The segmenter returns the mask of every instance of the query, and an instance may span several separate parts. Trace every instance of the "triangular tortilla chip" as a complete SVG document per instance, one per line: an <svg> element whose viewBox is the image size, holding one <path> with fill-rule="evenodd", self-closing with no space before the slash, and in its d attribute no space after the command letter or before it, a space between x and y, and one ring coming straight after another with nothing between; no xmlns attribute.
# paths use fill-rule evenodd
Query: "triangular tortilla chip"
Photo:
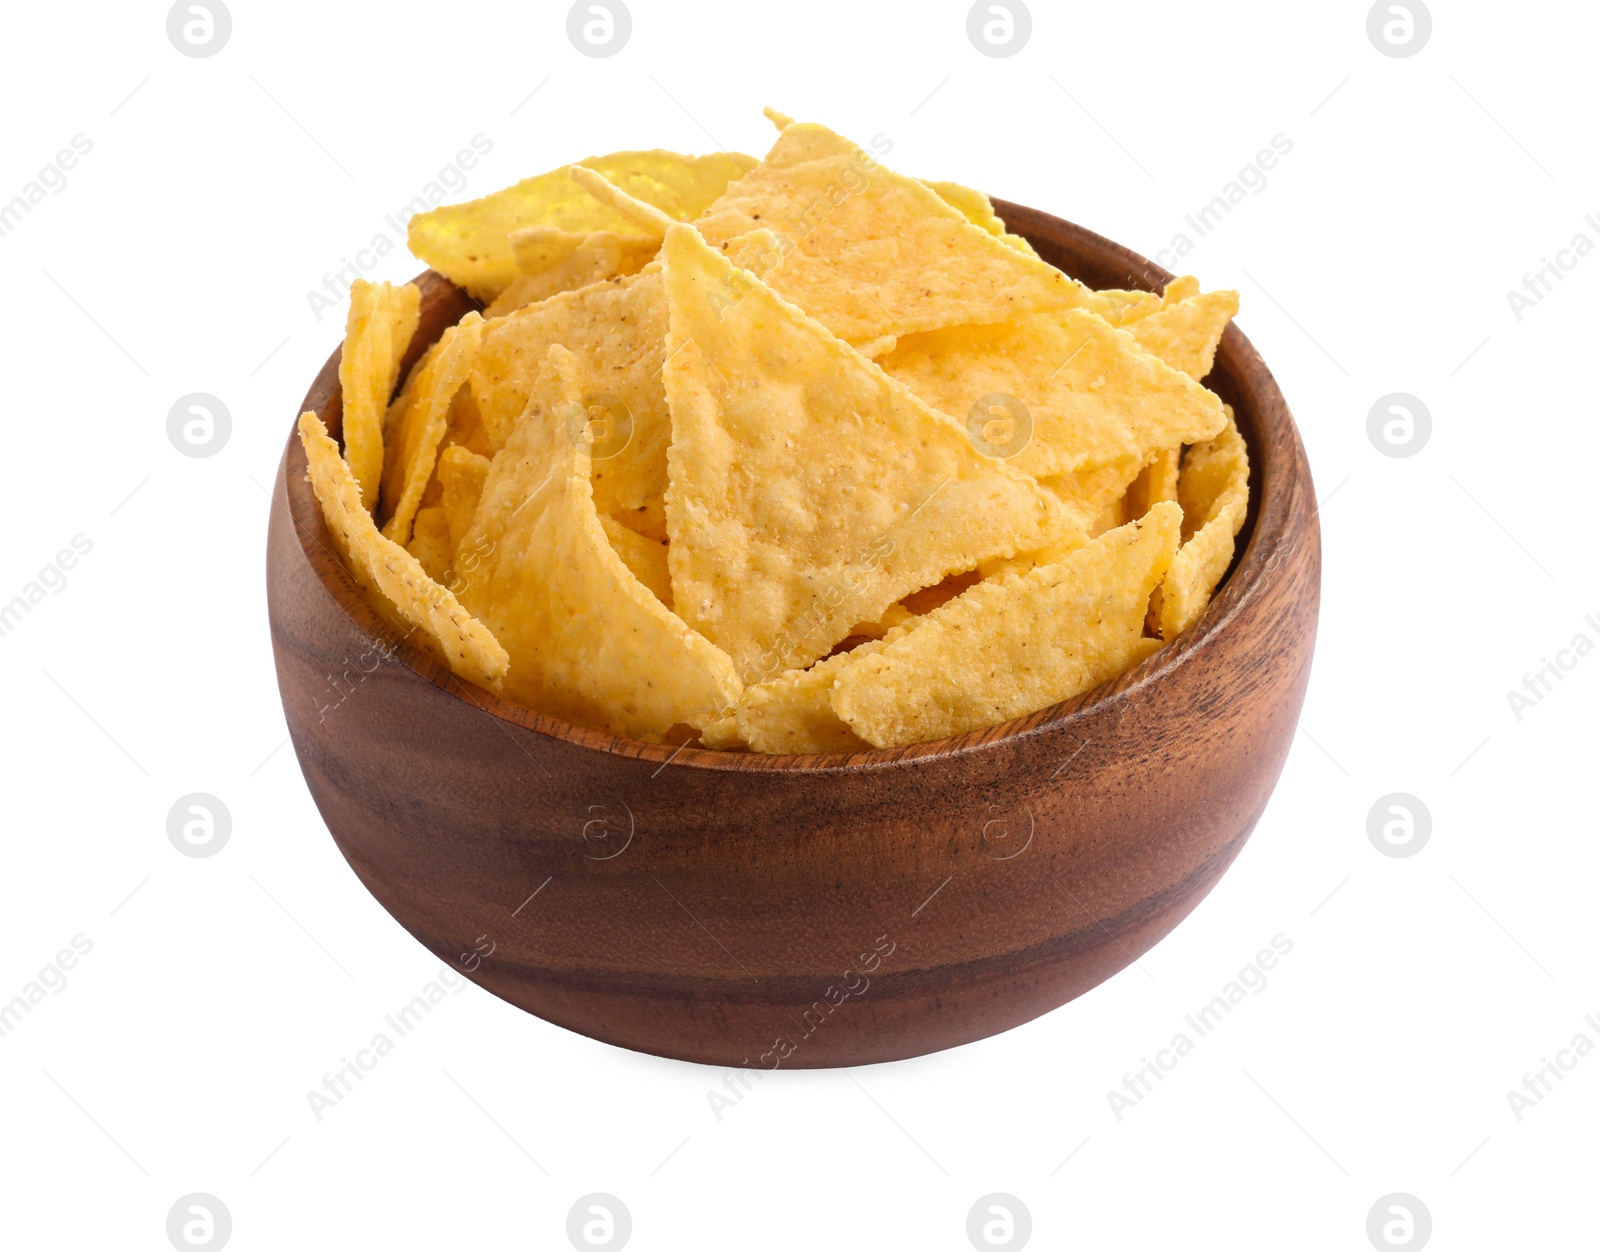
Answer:
<svg viewBox="0 0 1600 1252"><path fill-rule="evenodd" d="M363 589L375 589L389 610L387 616L411 633L458 676L497 692L508 667L508 654L485 625L471 616L450 591L433 581L415 557L380 534L361 501L357 482L316 412L306 412L299 419L299 432L308 461L308 477L338 551Z"/></svg>
<svg viewBox="0 0 1600 1252"><path fill-rule="evenodd" d="M957 324L994 322L1042 308L1083 307L1093 293L1036 257L1021 252L971 221L924 183L889 171L873 156L824 127L804 122L787 125L760 166L728 188L694 223L713 247L755 229L769 228L797 242L810 264L785 267L771 277L773 287L841 338L854 343Z"/></svg>
<svg viewBox="0 0 1600 1252"><path fill-rule="evenodd" d="M434 468L439 446L447 429L450 410L455 394L464 384L481 339L483 323L481 315L471 311L456 325L448 328L413 369L405 387L390 409L385 429L387 456L380 497L384 536L404 546L410 538L412 521Z"/></svg>
<svg viewBox="0 0 1600 1252"><path fill-rule="evenodd" d="M1210 373L1222 334L1239 309L1239 293L1229 289L1170 300L1160 310L1129 324L1127 329L1145 349L1198 382Z"/></svg>
<svg viewBox="0 0 1600 1252"><path fill-rule="evenodd" d="M686 621L727 651L748 683L809 665L845 637L853 623L876 620L899 598L985 559L1039 545L1061 516L1060 506L1033 479L976 450L965 431L747 273L742 297L725 303L738 272L692 229L674 226L663 245L669 312L665 378L672 428L666 513L675 608Z"/></svg>
<svg viewBox="0 0 1600 1252"><path fill-rule="evenodd" d="M491 319L504 316L517 309L565 292L638 271L652 259L660 244L658 239L625 243L611 231L601 231L583 235L542 227L513 232L510 240L520 272L484 312Z"/></svg>
<svg viewBox="0 0 1600 1252"><path fill-rule="evenodd" d="M471 375L471 387L489 447L503 447L527 402L537 372L551 344L561 344L573 354L574 382L591 404L598 405L615 425L608 438L596 447L592 468L596 507L652 539L666 538L663 508L670 426L661 373L666 325L665 304L659 267L648 267L641 273L562 294L518 310L501 321L488 323Z"/></svg>
<svg viewBox="0 0 1600 1252"><path fill-rule="evenodd" d="M638 738L659 737L672 726L731 706L743 689L728 657L677 618L637 579L613 548L594 505L586 444L569 436L569 410L581 407L581 389L566 377L572 356L558 346L550 348L547 370L536 380L530 402L507 445L493 459L473 527L456 556L463 603L476 610L503 641L512 661L504 686L509 697L566 720Z"/></svg>
<svg viewBox="0 0 1600 1252"><path fill-rule="evenodd" d="M508 237L519 229L544 226L581 236L594 231L610 231L623 240L653 238L624 215L602 203L569 178L566 165L480 199L435 209L411 218L407 242L413 254L487 304L515 280L519 272ZM658 150L620 152L586 159L578 164L596 170L636 199L652 204L676 220L692 220L717 198L730 182L755 166L753 159L729 152L692 157Z"/></svg>
<svg viewBox="0 0 1600 1252"><path fill-rule="evenodd" d="M1184 540L1153 601L1153 616L1159 618L1161 637L1170 641L1195 622L1233 560L1235 537L1243 525L1248 507L1249 454L1229 411L1227 428L1212 441L1190 448L1178 477L1177 496L1184 513Z"/></svg>
<svg viewBox="0 0 1600 1252"><path fill-rule="evenodd" d="M359 486L362 504L370 513L377 505L384 466L384 420L397 382L402 359L420 320L420 290L413 284L398 286L358 279L351 285L349 310L339 369L343 409L342 425L346 459Z"/></svg>
<svg viewBox="0 0 1600 1252"><path fill-rule="evenodd" d="M1031 256L1037 254L1025 238L1009 233L1003 221L995 214L991 201L984 193L957 183L945 181L921 180L949 204L957 209L974 225L983 229L1015 249Z"/></svg>
<svg viewBox="0 0 1600 1252"><path fill-rule="evenodd" d="M620 558L637 579L668 608L672 607L671 587L666 545L641 535L610 516L601 514L600 521L608 539Z"/></svg>
<svg viewBox="0 0 1600 1252"><path fill-rule="evenodd" d="M702 732L702 739L709 746L725 748L740 745L765 753L804 753L847 752L870 747L835 712L830 701L834 683L846 666L884 648L883 640L865 642L851 651L820 660L806 670L792 670L747 689L725 721L709 725Z"/></svg>
<svg viewBox="0 0 1600 1252"><path fill-rule="evenodd" d="M1040 567L1026 574L981 583L925 617L878 650L845 667L832 686L834 711L863 739L879 748L926 741L985 727L1063 701L1118 674L1161 646L1141 634L1150 595L1171 561L1179 539L1182 509L1167 501L1138 522L1108 532L1057 564Z"/></svg>
<svg viewBox="0 0 1600 1252"><path fill-rule="evenodd" d="M448 519L442 506L419 508L414 519L411 536L405 547L407 552L416 558L430 579L442 586L448 586L450 568L454 550L450 535Z"/></svg>
<svg viewBox="0 0 1600 1252"><path fill-rule="evenodd" d="M961 422L981 421L980 402L985 396L1009 396L1021 401L1030 429L1014 432L1025 444L1009 458L1012 465L1038 477L1090 471L1123 463L1130 481L1147 458L1164 446L1213 436L1222 426L1221 402L1195 382L1167 366L1096 316L1079 309L1056 313L1040 313L997 324L953 327L902 338L880 364L928 402Z"/></svg>
<svg viewBox="0 0 1600 1252"><path fill-rule="evenodd" d="M440 452L435 473L441 485L441 506L448 525L452 554L463 541L473 522L491 461L461 445L453 445Z"/></svg>

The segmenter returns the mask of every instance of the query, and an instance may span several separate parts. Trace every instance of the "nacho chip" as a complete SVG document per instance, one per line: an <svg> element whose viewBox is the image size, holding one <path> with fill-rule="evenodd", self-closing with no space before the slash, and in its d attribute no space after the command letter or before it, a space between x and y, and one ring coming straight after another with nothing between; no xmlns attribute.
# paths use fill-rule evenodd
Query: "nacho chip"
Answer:
<svg viewBox="0 0 1600 1252"><path fill-rule="evenodd" d="M957 324L994 322L1042 308L1068 308L1083 305L1091 293L1036 257L1022 253L970 221L925 184L889 171L873 156L824 127L806 122L787 125L760 166L728 188L694 223L713 247L758 228L769 228L796 241L809 260L805 266L786 265L770 279L775 289L841 338L857 343Z"/></svg>
<svg viewBox="0 0 1600 1252"><path fill-rule="evenodd" d="M558 295L488 325L469 379L490 448L503 447L528 400L536 373L551 344L560 344L574 355L573 369L587 402L610 415L612 426L602 444L595 445L591 466L597 508L652 539L666 538L663 499L667 484L667 448L671 430L661 372L667 318L659 268L648 268L641 273Z"/></svg>
<svg viewBox="0 0 1600 1252"><path fill-rule="evenodd" d="M416 638L460 677L498 692L509 663L507 653L487 627L468 613L452 593L432 580L414 556L381 535L361 501L358 483L316 413L307 411L299 419L299 431L308 461L308 476L337 549L358 583L382 596L391 617L413 630Z"/></svg>
<svg viewBox="0 0 1600 1252"><path fill-rule="evenodd" d="M675 219L655 206L624 191L600 173L581 165L568 166L568 176L598 200L619 212L641 230L662 237Z"/></svg>
<svg viewBox="0 0 1600 1252"><path fill-rule="evenodd" d="M444 446L459 445L486 457L492 454L493 450L485 434L475 399L469 385L458 390L452 402L447 419L446 431L443 442Z"/></svg>
<svg viewBox="0 0 1600 1252"><path fill-rule="evenodd" d="M655 255L660 240L630 241L628 246L613 232L601 231L582 236L542 226L512 233L511 241L520 274L490 303L485 315L492 320L565 291L573 290L641 269Z"/></svg>
<svg viewBox="0 0 1600 1252"><path fill-rule="evenodd" d="M1176 277L1168 282L1161 293L1163 307L1199 295L1200 285L1197 277L1191 275Z"/></svg>
<svg viewBox="0 0 1600 1252"><path fill-rule="evenodd" d="M430 579L442 586L448 586L450 567L454 551L447 517L442 507L434 506L420 509L416 513L410 538L406 545L406 551L416 558Z"/></svg>
<svg viewBox="0 0 1600 1252"><path fill-rule="evenodd" d="M623 562L638 580L670 610L672 606L670 578L666 545L644 537L608 515L600 515L600 522L611 545Z"/></svg>
<svg viewBox="0 0 1600 1252"><path fill-rule="evenodd" d="M452 556L463 541L472 524L491 462L488 458L459 445L453 445L440 452L435 473L441 487L441 510L446 519Z"/></svg>
<svg viewBox="0 0 1600 1252"><path fill-rule="evenodd" d="M383 475L379 504L385 537L404 546L409 540L414 516L433 471L439 446L446 432L453 398L464 385L482 336L483 318L475 312L468 312L457 325L447 328L441 337L415 365L403 391L390 408L385 429L388 456Z"/></svg>
<svg viewBox="0 0 1600 1252"><path fill-rule="evenodd" d="M1170 564L1179 539L1181 508L1170 502L1158 505L1145 519L1105 534L1056 565L1043 566L1027 574L982 583L927 616L879 650L843 667L833 686L832 707L855 733L876 747L890 747L936 739L995 724L1070 698L1125 670L1161 645L1141 635L1150 594Z"/></svg>
<svg viewBox="0 0 1600 1252"><path fill-rule="evenodd" d="M674 226L662 247L669 307L666 378L672 429L666 511L674 605L685 621L728 652L745 681L759 681L824 656L857 622L877 620L896 599L985 559L1038 545L1062 510L1031 478L975 450L962 427L936 411L758 281L739 302L723 308L715 299L733 276L731 265L690 227Z"/></svg>
<svg viewBox="0 0 1600 1252"><path fill-rule="evenodd" d="M821 660L805 670L790 670L770 680L747 688L723 727L701 731L703 743L708 733L726 747L736 742L762 753L812 753L860 751L870 747L835 713L831 703L833 685L846 666L882 649L882 641L869 641L850 651Z"/></svg>
<svg viewBox="0 0 1600 1252"><path fill-rule="evenodd" d="M582 407L582 389L569 375L573 355L556 345L549 350L546 368L535 381L528 407L509 441L492 462L474 523L456 558L463 602L476 610L504 642L512 662L504 683L508 696L554 716L621 735L660 738L671 726L732 706L743 690L729 658L670 612L629 569L613 547L594 504L586 444L569 436L568 410Z"/></svg>
<svg viewBox="0 0 1600 1252"><path fill-rule="evenodd" d="M1190 449L1178 480L1178 499L1183 511L1183 541L1153 601L1153 615L1158 616L1162 638L1169 641L1185 630L1200 616L1232 561L1236 536L1244 524L1248 506L1249 454L1229 411L1227 428L1215 439Z"/></svg>
<svg viewBox="0 0 1600 1252"><path fill-rule="evenodd" d="M1177 499L1177 488L1182 448L1180 444L1160 450L1129 487L1123 506L1124 520L1131 521L1143 516L1158 502Z"/></svg>
<svg viewBox="0 0 1600 1252"><path fill-rule="evenodd" d="M339 370L342 395L345 455L359 487L362 504L369 512L377 505L384 466L384 421L397 382L403 356L417 328L420 314L420 290L411 283L400 287L358 279L351 286L351 301Z"/></svg>
<svg viewBox="0 0 1600 1252"><path fill-rule="evenodd" d="M1015 397L1032 432L1016 431L1024 445L1009 460L1024 472L1043 477L1121 466L1125 484L1157 450L1179 442L1211 437L1222 427L1221 403L1215 396L1138 347L1133 340L1082 309L1032 315L997 324L953 327L904 338L880 363L927 402L960 421L972 421L985 397Z"/></svg>
<svg viewBox="0 0 1600 1252"><path fill-rule="evenodd" d="M972 223L1019 251L1031 256L1038 255L1025 238L1009 233L1003 221L995 214L991 201L983 192L953 182L921 180L951 206L956 208Z"/></svg>
<svg viewBox="0 0 1600 1252"><path fill-rule="evenodd" d="M435 209L411 218L407 244L415 255L486 303L495 299L520 273L508 239L514 230L544 225L582 237L594 231L610 231L625 241L651 239L625 216L597 200L568 177L566 165L480 199ZM586 159L579 164L600 172L634 198L652 204L676 220L689 220L699 215L730 183L756 164L751 158L725 153L690 157L660 150L620 152Z"/></svg>
<svg viewBox="0 0 1600 1252"><path fill-rule="evenodd" d="M1127 329L1145 349L1199 382L1210 373L1221 336L1240 306L1237 291L1222 290L1182 298L1129 325Z"/></svg>

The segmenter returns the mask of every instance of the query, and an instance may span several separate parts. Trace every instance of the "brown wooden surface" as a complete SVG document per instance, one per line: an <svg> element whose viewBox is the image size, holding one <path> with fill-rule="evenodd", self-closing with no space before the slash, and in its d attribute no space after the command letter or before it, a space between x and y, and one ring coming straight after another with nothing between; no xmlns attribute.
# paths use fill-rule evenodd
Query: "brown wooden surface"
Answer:
<svg viewBox="0 0 1600 1252"><path fill-rule="evenodd" d="M635 743L560 723L460 682L404 642L382 655L372 644L391 635L338 562L305 478L305 456L291 434L274 492L267 565L272 637L284 707L302 772L337 844L366 887L424 946L498 995L554 1023L624 1047L712 1064L802 1067L858 1064L914 1056L994 1034L1055 1008L1114 974L1158 942L1203 898L1241 849L1273 789L1291 742L1310 667L1318 612L1320 548L1310 472L1288 409L1269 371L1238 328L1227 330L1209 384L1233 404L1252 456L1252 506L1233 573L1189 633L1137 668L1085 696L988 730L904 749L809 757L722 753ZM1079 227L1003 201L996 210L1049 261L1095 286L1159 288L1169 276L1146 260ZM428 273L415 352L475 304L441 278ZM338 429L337 352L317 377L305 402Z"/></svg>

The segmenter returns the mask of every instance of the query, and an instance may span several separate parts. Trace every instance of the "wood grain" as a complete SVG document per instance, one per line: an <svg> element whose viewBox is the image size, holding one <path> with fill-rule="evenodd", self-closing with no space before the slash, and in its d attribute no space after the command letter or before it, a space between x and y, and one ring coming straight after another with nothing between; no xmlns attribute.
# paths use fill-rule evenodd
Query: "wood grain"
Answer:
<svg viewBox="0 0 1600 1252"><path fill-rule="evenodd" d="M1209 384L1233 405L1252 458L1253 500L1234 570L1196 626L1142 665L1084 696L993 728L903 749L809 757L719 753L636 743L558 722L462 683L386 629L340 564L305 480L304 453L290 436L275 489L268 547L269 615L281 693L296 753L316 803L347 861L381 904L438 958L529 1013L619 1046L716 1065L786 1067L851 1065L918 1055L991 1035L1061 1006L1139 958L1197 905L1240 851L1272 792L1292 740L1311 664L1319 603L1320 543L1309 467L1282 393L1243 333L1227 330ZM1034 210L997 201L997 212L1050 262L1093 285L1161 289L1166 272L1106 239ZM415 354L475 304L461 290L428 273ZM305 399L337 434L340 414L335 353Z"/></svg>

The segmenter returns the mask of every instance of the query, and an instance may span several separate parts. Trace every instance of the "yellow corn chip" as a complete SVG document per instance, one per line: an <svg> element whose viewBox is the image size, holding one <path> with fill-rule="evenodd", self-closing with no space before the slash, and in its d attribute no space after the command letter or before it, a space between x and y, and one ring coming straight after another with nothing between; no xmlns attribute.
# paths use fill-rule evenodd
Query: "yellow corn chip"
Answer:
<svg viewBox="0 0 1600 1252"><path fill-rule="evenodd" d="M1199 279L1192 275L1176 277L1167 284L1161 293L1162 307L1168 306L1182 300L1200 295Z"/></svg>
<svg viewBox="0 0 1600 1252"><path fill-rule="evenodd" d="M585 426L597 440L590 450L596 507L652 539L666 538L663 499L667 484L667 448L671 429L661 375L666 319L659 267L650 267L641 273L561 294L488 325L471 373L471 385L489 447L503 446L527 402L539 366L552 344L560 344L573 354L577 386L582 387L589 419Z"/></svg>
<svg viewBox="0 0 1600 1252"><path fill-rule="evenodd" d="M630 736L658 738L675 725L732 706L743 690L729 658L672 614L634 575L614 549L594 505L586 444L570 437L567 410L582 407L581 388L565 376L574 358L558 346L549 349L547 370L536 379L526 413L491 465L473 527L456 558L457 575L463 579L462 597L503 639L512 661L504 686L509 696L556 717Z"/></svg>
<svg viewBox="0 0 1600 1252"><path fill-rule="evenodd" d="M995 214L991 201L983 192L953 182L921 180L949 204L959 210L973 225L978 226L1008 245L1028 255L1037 255L1026 239L1008 232L1004 222Z"/></svg>
<svg viewBox="0 0 1600 1252"><path fill-rule="evenodd" d="M1159 648L1159 642L1142 637L1148 597L1171 561L1179 539L1181 508L1168 501L1139 522L1108 532L1060 562L995 582L985 581L931 614L875 652L845 666L833 684L833 710L861 737L878 748L921 742L984 727L1057 703L1103 682Z"/></svg>
<svg viewBox="0 0 1600 1252"><path fill-rule="evenodd" d="M454 396L464 385L482 336L483 318L471 311L456 326L450 327L415 365L403 391L391 407L386 424L387 462L383 475L380 502L384 536L404 546L410 538L411 523L433 471L439 446L446 432Z"/></svg>
<svg viewBox="0 0 1600 1252"><path fill-rule="evenodd" d="M622 240L611 231L597 232L584 236L543 227L514 232L510 240L521 273L487 307L486 317L493 319L565 291L574 290L640 269L655 255L660 240L647 241L646 245L625 247Z"/></svg>
<svg viewBox="0 0 1600 1252"><path fill-rule="evenodd" d="M759 681L824 656L857 622L877 620L897 599L987 558L1038 545L1063 513L1053 496L1025 475L977 451L960 425L936 411L758 281L732 305L719 303L735 272L691 227L673 226L663 246L669 310L665 380L672 418L666 510L674 604L683 619L728 652L745 681Z"/></svg>
<svg viewBox="0 0 1600 1252"><path fill-rule="evenodd" d="M566 165L477 200L438 208L412 218L407 237L411 252L485 303L494 300L519 274L508 237L516 230L542 225L580 236L608 230L624 241L653 238L620 213L597 200L568 177ZM728 185L756 164L751 158L725 153L691 157L657 150L621 152L586 159L579 164L598 171L631 196L655 206L677 221L698 216Z"/></svg>
<svg viewBox="0 0 1600 1252"><path fill-rule="evenodd" d="M703 743L708 733L724 748L736 742L762 753L811 753L860 751L869 747L833 710L831 699L834 682L848 664L879 651L885 645L880 641L869 641L850 651L821 660L805 670L790 670L770 680L747 688L723 728L702 730Z"/></svg>
<svg viewBox="0 0 1600 1252"><path fill-rule="evenodd" d="M450 406L443 446L459 445L484 456L492 455L493 449L488 442L470 385L458 390Z"/></svg>
<svg viewBox="0 0 1600 1252"><path fill-rule="evenodd" d="M406 551L416 558L430 579L442 586L448 586L450 569L454 548L451 539L448 520L443 507L434 506L419 509L415 516L411 536L406 545Z"/></svg>
<svg viewBox="0 0 1600 1252"><path fill-rule="evenodd" d="M1183 509L1184 541L1165 576L1153 607L1159 617L1162 638L1169 641L1193 624L1200 615L1233 559L1235 537L1242 527L1247 513L1249 468L1247 449L1229 411L1227 428L1213 440L1190 449L1178 481L1178 499Z"/></svg>
<svg viewBox="0 0 1600 1252"><path fill-rule="evenodd" d="M299 430L308 461L308 475L334 542L358 583L380 594L396 619L415 630L425 646L461 677L492 690L499 690L509 662L507 653L485 625L470 615L451 592L430 579L415 557L380 534L361 500L357 482L316 413L308 411L300 417Z"/></svg>
<svg viewBox="0 0 1600 1252"><path fill-rule="evenodd" d="M644 537L608 515L600 515L600 521L608 539L620 558L637 579L668 608L672 607L670 578L666 545Z"/></svg>
<svg viewBox="0 0 1600 1252"><path fill-rule="evenodd" d="M956 324L994 322L1041 308L1066 308L1084 305L1092 293L1036 257L1021 252L970 221L924 183L890 172L871 155L822 126L795 122L785 127L760 167L730 186L695 224L713 247L755 229L768 228L796 242L809 260L804 266L787 264L771 276L771 286L842 339L856 343Z"/></svg>
<svg viewBox="0 0 1600 1252"><path fill-rule="evenodd" d="M420 290L414 285L396 286L356 279L351 288L351 301L339 371L343 409L343 439L346 459L359 486L362 504L369 512L376 506L384 467L384 421L397 382L402 358L420 321Z"/></svg>
<svg viewBox="0 0 1600 1252"><path fill-rule="evenodd" d="M1161 450L1144 468L1129 487L1123 507L1126 520L1133 520L1143 516L1158 502L1177 499L1177 488L1182 447L1178 445Z"/></svg>
<svg viewBox="0 0 1600 1252"><path fill-rule="evenodd" d="M1009 462L1040 478L1121 465L1125 484L1159 448L1214 435L1222 427L1221 403L1214 395L1138 347L1130 337L1083 310L1035 314L991 325L953 327L903 338L880 363L927 402L981 432L986 415L1003 419L1012 441L990 440L1015 449Z"/></svg>
<svg viewBox="0 0 1600 1252"><path fill-rule="evenodd" d="M1237 291L1223 290L1184 297L1129 325L1128 330L1146 350L1198 381L1210 373L1220 339L1227 325L1238 312L1239 298Z"/></svg>
<svg viewBox="0 0 1600 1252"><path fill-rule="evenodd" d="M470 529L490 466L490 459L459 445L453 445L440 452L435 473L442 489L440 507L446 520L452 557Z"/></svg>
<svg viewBox="0 0 1600 1252"><path fill-rule="evenodd" d="M662 237L675 219L655 206L624 191L598 172L581 165L572 165L567 171L570 178L601 202L616 210L642 230Z"/></svg>

